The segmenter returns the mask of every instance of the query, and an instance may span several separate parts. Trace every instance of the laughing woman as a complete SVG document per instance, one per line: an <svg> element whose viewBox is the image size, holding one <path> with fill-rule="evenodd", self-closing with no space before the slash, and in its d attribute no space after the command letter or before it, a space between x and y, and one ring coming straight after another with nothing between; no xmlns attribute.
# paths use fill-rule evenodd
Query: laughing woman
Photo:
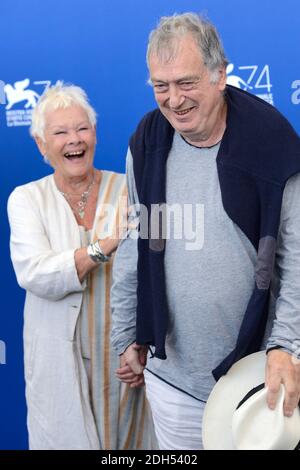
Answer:
<svg viewBox="0 0 300 470"><path fill-rule="evenodd" d="M24 339L27 416L30 449L150 449L152 445L152 425L142 389L125 388L115 378L114 372L120 362L110 346L110 287L113 256L121 236L121 201L126 199L125 175L95 169L93 165L96 140L96 115L81 88L59 82L44 93L33 112L31 131L41 153L55 171L51 175L16 188L9 197L8 210L11 232L11 256L19 285L26 290L24 317Z"/></svg>

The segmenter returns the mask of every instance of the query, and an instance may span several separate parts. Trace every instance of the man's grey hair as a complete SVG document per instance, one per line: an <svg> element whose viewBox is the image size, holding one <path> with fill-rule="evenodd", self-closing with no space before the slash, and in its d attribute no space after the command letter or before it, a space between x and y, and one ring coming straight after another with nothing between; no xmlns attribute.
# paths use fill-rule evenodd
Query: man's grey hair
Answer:
<svg viewBox="0 0 300 470"><path fill-rule="evenodd" d="M207 20L203 17L194 13L185 13L161 18L157 28L150 32L147 53L147 61L148 69L151 55L157 55L162 61L171 61L176 55L176 48L179 39L189 34L193 36L195 41L198 46L205 65L211 73L211 82L217 82L220 68L226 68L228 63L224 51L223 46L215 27Z"/></svg>
<svg viewBox="0 0 300 470"><path fill-rule="evenodd" d="M87 114L89 121L92 126L96 125L97 114L89 102L85 91L80 87L70 84L65 84L61 81L57 81L56 84L50 87L42 94L33 111L32 116L32 123L30 129L30 133L32 137L40 137L44 142L45 138L44 136L45 124L45 114L50 111L53 111L60 108L67 108L73 105L81 106Z"/></svg>

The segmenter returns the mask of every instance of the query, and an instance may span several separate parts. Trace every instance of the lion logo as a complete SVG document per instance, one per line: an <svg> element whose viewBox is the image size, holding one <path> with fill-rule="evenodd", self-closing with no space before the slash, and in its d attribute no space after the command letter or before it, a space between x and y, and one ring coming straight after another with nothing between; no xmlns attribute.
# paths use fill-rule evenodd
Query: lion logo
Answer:
<svg viewBox="0 0 300 470"><path fill-rule="evenodd" d="M6 95L7 101L6 110L11 109L14 104L24 101L26 102L24 106L27 110L27 108L34 108L40 96L39 94L32 90L26 88L30 85L30 81L27 77L25 80L15 82L13 86L7 83L4 87L4 91Z"/></svg>

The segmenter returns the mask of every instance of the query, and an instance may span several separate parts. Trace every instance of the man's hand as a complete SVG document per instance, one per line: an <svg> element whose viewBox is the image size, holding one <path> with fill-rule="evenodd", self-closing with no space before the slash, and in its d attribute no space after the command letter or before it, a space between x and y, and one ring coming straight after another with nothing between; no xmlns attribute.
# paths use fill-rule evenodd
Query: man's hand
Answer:
<svg viewBox="0 0 300 470"><path fill-rule="evenodd" d="M293 356L279 349L274 349L267 354L266 375L265 383L268 388L267 401L270 410L275 408L279 390L281 382L283 384L285 389L284 412L284 416L292 416L294 410L298 405L300 397L300 365L299 361L293 361Z"/></svg>
<svg viewBox="0 0 300 470"><path fill-rule="evenodd" d="M146 364L147 356L147 346L140 346L135 343L130 345L120 357L120 368L116 370L116 374L119 379L123 382L130 384L130 387L139 387L144 385L144 380L143 371Z"/></svg>

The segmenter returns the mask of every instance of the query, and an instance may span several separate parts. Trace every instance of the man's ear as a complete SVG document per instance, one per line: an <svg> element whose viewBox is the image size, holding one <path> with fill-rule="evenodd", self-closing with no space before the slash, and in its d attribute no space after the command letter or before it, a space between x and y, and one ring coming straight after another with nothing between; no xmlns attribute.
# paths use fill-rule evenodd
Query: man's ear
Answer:
<svg viewBox="0 0 300 470"><path fill-rule="evenodd" d="M218 83L219 89L220 91L224 91L226 86L227 77L226 72L226 70L223 66L223 68L219 70L219 79Z"/></svg>

